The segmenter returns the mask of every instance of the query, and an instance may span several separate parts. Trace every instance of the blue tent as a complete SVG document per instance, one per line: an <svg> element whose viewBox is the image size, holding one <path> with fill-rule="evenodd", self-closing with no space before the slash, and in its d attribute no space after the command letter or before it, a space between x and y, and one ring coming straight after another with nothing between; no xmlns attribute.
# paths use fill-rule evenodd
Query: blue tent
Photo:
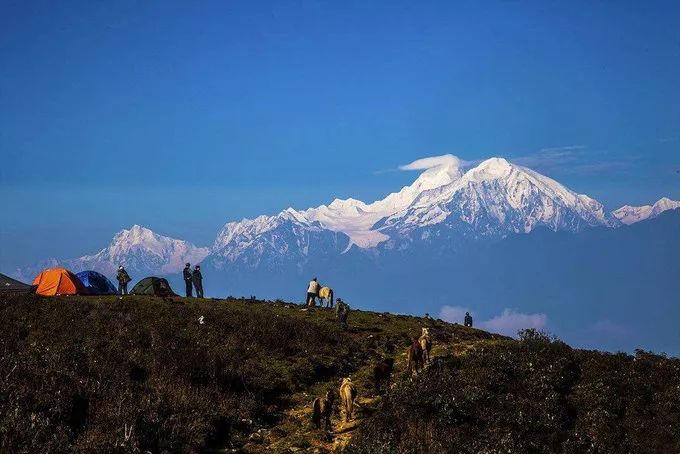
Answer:
<svg viewBox="0 0 680 454"><path fill-rule="evenodd" d="M111 281L103 275L95 271L88 270L77 273L76 276L80 279L83 284L89 291L91 295L114 295L118 293Z"/></svg>

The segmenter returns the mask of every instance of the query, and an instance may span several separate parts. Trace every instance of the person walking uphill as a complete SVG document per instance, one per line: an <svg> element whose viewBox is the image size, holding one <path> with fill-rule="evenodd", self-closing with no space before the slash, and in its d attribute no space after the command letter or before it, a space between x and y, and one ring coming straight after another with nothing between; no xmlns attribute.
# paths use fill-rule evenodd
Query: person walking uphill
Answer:
<svg viewBox="0 0 680 454"><path fill-rule="evenodd" d="M307 299L306 304L309 306L315 306L316 300L317 299L320 287L316 277L314 277L310 282L308 286L307 293Z"/></svg>
<svg viewBox="0 0 680 454"><path fill-rule="evenodd" d="M336 312L338 324L341 329L346 330L347 328L347 320L350 309L349 305L339 298L335 301L337 302L336 307Z"/></svg>
<svg viewBox="0 0 680 454"><path fill-rule="evenodd" d="M200 270L200 265L196 265L192 274L192 279L194 287L196 291L196 296L199 298L203 298L202 274Z"/></svg>
<svg viewBox="0 0 680 454"><path fill-rule="evenodd" d="M124 295L128 295L127 285L131 280L129 275L122 265L120 265L117 274L117 279L119 284L118 289L119 294Z"/></svg>
<svg viewBox="0 0 680 454"><path fill-rule="evenodd" d="M183 271L183 275L185 283L186 289L186 297L192 297L192 281L193 277L192 276L192 272L190 267L190 263L186 263L185 267Z"/></svg>

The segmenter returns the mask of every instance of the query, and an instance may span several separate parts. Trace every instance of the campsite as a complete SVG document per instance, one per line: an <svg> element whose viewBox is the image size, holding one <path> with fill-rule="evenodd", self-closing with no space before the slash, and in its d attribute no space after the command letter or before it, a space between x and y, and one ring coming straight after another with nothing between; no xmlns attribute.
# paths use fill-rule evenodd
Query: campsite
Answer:
<svg viewBox="0 0 680 454"><path fill-rule="evenodd" d="M635 356L578 350L533 331L516 340L439 320L354 310L347 330L339 329L330 310L276 301L198 299L148 296L75 296L3 295L0 299L0 347L4 357L0 367L0 450L10 452L111 452L331 452L444 452L451 448L461 452L484 452L502 446L510 452L586 452L594 446L598 452L674 452L680 449L676 428L680 417L680 361L640 351ZM345 424L336 400L329 434L311 426L312 400L339 386L343 377L351 377L358 390L356 418ZM417 335L427 325L433 338L432 364L414 379L406 374L405 354L411 338ZM381 394L375 390L372 368L382 358L394 358L394 369Z"/></svg>

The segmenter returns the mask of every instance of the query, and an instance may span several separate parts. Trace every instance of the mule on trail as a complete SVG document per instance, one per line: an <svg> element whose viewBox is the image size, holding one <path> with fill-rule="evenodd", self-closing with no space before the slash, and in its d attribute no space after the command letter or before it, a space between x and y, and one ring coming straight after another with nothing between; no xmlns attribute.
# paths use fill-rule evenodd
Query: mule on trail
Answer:
<svg viewBox="0 0 680 454"><path fill-rule="evenodd" d="M325 431L330 431L331 427L331 417L335 395L333 391L328 390L325 397L316 398L313 402L313 406L312 419L314 427L317 429L321 428L321 423L323 422Z"/></svg>
<svg viewBox="0 0 680 454"><path fill-rule="evenodd" d="M422 329L422 333L418 341L421 347L422 351L422 357L424 365L430 363L430 351L432 347L432 341L429 332L429 328L423 327Z"/></svg>
<svg viewBox="0 0 680 454"><path fill-rule="evenodd" d="M386 358L378 361L374 366L373 372L374 378L374 384L376 393L380 394L382 390L382 385L381 387L383 381L389 381L391 373L392 373L394 364L394 358Z"/></svg>
<svg viewBox="0 0 680 454"><path fill-rule="evenodd" d="M420 344L417 339L413 339L412 343L407 353L407 371L411 376L416 375L422 370L423 366L423 350Z"/></svg>
<svg viewBox="0 0 680 454"><path fill-rule="evenodd" d="M345 412L345 421L347 422L352 419L353 410L356 398L357 398L357 390L355 386L349 377L344 378L340 387L339 392Z"/></svg>

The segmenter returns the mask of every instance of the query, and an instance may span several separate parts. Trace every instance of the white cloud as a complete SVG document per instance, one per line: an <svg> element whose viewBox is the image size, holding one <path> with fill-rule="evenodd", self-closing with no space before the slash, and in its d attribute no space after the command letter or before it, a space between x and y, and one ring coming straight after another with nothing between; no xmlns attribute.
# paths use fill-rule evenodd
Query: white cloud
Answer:
<svg viewBox="0 0 680 454"><path fill-rule="evenodd" d="M547 323L547 315L542 313L528 314L517 312L511 309L506 308L501 314L480 323L479 327L485 330L509 336L515 336L518 330L530 328L543 329Z"/></svg>
<svg viewBox="0 0 680 454"><path fill-rule="evenodd" d="M440 309L439 316L440 319L453 323L455 322L461 324L463 323L464 319L465 313L471 311L467 308L458 306L451 306L445 305Z"/></svg>
<svg viewBox="0 0 680 454"><path fill-rule="evenodd" d="M399 170L405 171L418 170L424 170L427 172L437 172L445 168L453 179L460 177L461 173L460 169L468 163L451 154L445 154L445 155L422 158L414 161L408 164L399 166Z"/></svg>

